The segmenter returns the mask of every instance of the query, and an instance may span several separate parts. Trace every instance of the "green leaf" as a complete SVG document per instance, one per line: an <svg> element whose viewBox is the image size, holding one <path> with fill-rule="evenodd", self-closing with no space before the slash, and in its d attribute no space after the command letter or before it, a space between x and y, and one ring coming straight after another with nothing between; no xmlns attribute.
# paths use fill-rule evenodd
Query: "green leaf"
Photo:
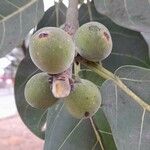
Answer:
<svg viewBox="0 0 150 150"><path fill-rule="evenodd" d="M112 36L113 44L113 50L110 56L102 62L104 66L110 70L114 71L115 70L119 67L123 65L136 65L138 66L150 68L150 63L148 55L148 48L147 44L140 33L135 31L130 30L122 27L116 24L107 17L98 13L95 8L95 7L93 3L91 3L91 8L94 22L95 21L97 21L105 25L110 31ZM80 25L90 21L87 7L85 4L83 4L80 9L79 15Z"/></svg>
<svg viewBox="0 0 150 150"><path fill-rule="evenodd" d="M145 32L149 32L150 28L150 11L149 6L150 8L150 4L149 0L143 0L145 1L137 0L123 0L125 1L119 0L112 0L114 1L106 0L94 0L95 6L98 12L104 14L108 16L114 21L118 24L125 27L136 30Z"/></svg>
<svg viewBox="0 0 150 150"><path fill-rule="evenodd" d="M111 127L112 131L115 141L118 150L149 150L150 148L150 112L146 111L138 104L134 101L132 97L130 97L125 93L111 81L109 80L105 82L104 83L101 89L103 101L103 106L102 108L106 116ZM118 69L115 74L121 78L125 85L130 89L144 101L148 104L150 104L150 70L148 69L143 68L135 66L123 66Z"/></svg>
<svg viewBox="0 0 150 150"><path fill-rule="evenodd" d="M72 118L73 117L69 114L64 105L62 105L59 112L58 112L54 122L53 123L52 125L51 121L51 110L49 109L47 117L47 127L45 141L45 145L44 150L52 150L50 149L59 150L83 150L92 150L93 146L94 148L95 143L97 143L95 149L96 150L100 150L99 143L98 145L97 140L95 134L93 130L89 119L84 120L80 120Z"/></svg>
<svg viewBox="0 0 150 150"><path fill-rule="evenodd" d="M45 13L43 17L39 23L37 27L37 30L43 27L52 26L56 27L56 11L55 6L53 6L49 8ZM59 13L58 17L59 15L58 21L59 19L59 24L62 25L65 21L67 8L66 7L63 3L64 2L60 2L59 5Z"/></svg>
<svg viewBox="0 0 150 150"><path fill-rule="evenodd" d="M150 57L150 32L141 32L142 35L146 41L148 45L149 49L149 59Z"/></svg>
<svg viewBox="0 0 150 150"><path fill-rule="evenodd" d="M102 109L98 109L100 110L94 115L93 119L98 131L100 135L105 149L108 150L117 150L116 145L114 141L114 140L110 126L104 113ZM103 107L103 102L102 105Z"/></svg>
<svg viewBox="0 0 150 150"><path fill-rule="evenodd" d="M20 44L32 28L36 26L38 22L41 18L44 12L43 5L43 1L41 0L1 0L0 3L0 57L4 56L14 48Z"/></svg>
<svg viewBox="0 0 150 150"><path fill-rule="evenodd" d="M82 69L79 73L80 78L86 79L91 81L97 85L99 88L101 86L104 81L104 79L99 76L99 75L92 71L87 69Z"/></svg>
<svg viewBox="0 0 150 150"><path fill-rule="evenodd" d="M20 64L18 68L15 80L15 99L18 111L21 118L27 127L36 135L41 138L44 138L45 134L42 128L43 128L44 125L46 120L46 114L47 114L46 110L42 110L33 108L26 102L24 95L24 90L26 82L35 74L39 72L40 72L38 68L34 65L29 57L26 57Z"/></svg>

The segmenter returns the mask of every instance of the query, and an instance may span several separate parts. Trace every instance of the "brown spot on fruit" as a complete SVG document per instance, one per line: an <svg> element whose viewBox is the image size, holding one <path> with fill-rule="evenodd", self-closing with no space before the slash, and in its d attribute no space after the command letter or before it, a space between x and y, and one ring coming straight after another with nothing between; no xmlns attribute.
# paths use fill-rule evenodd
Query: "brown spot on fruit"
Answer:
<svg viewBox="0 0 150 150"><path fill-rule="evenodd" d="M77 83L75 79L75 87L74 91L71 92L68 96L63 99L64 101L64 103L69 113L74 117L78 119L88 118L93 116L98 110L100 106L101 102L101 94L99 90L95 84L90 81L83 79L76 79L81 81ZM96 97L93 96L97 95L96 96Z"/></svg>
<svg viewBox="0 0 150 150"><path fill-rule="evenodd" d="M101 30L99 27L95 26L90 26L89 29L91 31L96 32Z"/></svg>
<svg viewBox="0 0 150 150"><path fill-rule="evenodd" d="M40 33L39 36L39 38L43 38L48 37L48 33Z"/></svg>
<svg viewBox="0 0 150 150"><path fill-rule="evenodd" d="M110 38L107 32L104 32L104 35L109 42L109 38Z"/></svg>
<svg viewBox="0 0 150 150"><path fill-rule="evenodd" d="M91 114L89 112L85 112L84 116L87 117Z"/></svg>

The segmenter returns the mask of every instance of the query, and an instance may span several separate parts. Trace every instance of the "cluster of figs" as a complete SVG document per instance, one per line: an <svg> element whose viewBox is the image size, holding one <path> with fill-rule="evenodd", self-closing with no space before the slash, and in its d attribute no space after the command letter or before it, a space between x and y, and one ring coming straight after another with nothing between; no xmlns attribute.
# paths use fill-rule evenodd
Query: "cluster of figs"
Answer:
<svg viewBox="0 0 150 150"><path fill-rule="evenodd" d="M56 75L61 73L68 69L72 64L77 53L83 58L93 62L99 62L106 58L111 53L112 49L112 41L110 33L108 29L102 24L98 22L89 22L79 27L75 34L73 38L66 32L63 29L55 27L45 27L39 30L33 34L30 40L29 49L30 56L33 62L42 72L36 74L29 79L26 84L24 92L25 98L26 100L32 107L42 109L46 109L59 102L63 101L65 106L70 114L74 117L79 119L86 118L93 116L98 110L101 104L101 100L102 100L100 91L96 85L92 82L88 80L82 79L78 79L78 82L74 81L74 87L68 96L60 99L55 97L54 96L50 87L49 76L52 75Z"/></svg>

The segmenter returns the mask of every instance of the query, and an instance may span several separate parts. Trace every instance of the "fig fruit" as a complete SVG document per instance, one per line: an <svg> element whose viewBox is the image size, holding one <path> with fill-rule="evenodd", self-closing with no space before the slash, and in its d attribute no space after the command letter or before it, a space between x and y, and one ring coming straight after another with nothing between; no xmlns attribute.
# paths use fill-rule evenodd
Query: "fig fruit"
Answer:
<svg viewBox="0 0 150 150"><path fill-rule="evenodd" d="M72 63L74 59L75 53L75 48L74 43L70 35L66 33L66 32L59 28L53 27L45 27L39 30L31 37L29 45L29 52L32 60L37 67L41 70L50 74L57 74L62 72L69 68Z"/></svg>
<svg viewBox="0 0 150 150"><path fill-rule="evenodd" d="M64 97L64 102L67 109L70 113L70 114L76 118L80 119L83 118L87 118L93 116L98 110L100 106L101 102L101 94L98 88L95 84L88 80L82 79L79 82L75 83L74 88L74 89L70 94L70 95L65 98Z"/></svg>
<svg viewBox="0 0 150 150"><path fill-rule="evenodd" d="M112 49L112 39L109 30L102 24L98 22L90 22L81 26L77 31L75 35L75 42L78 48L77 51L82 57L90 61L97 62L102 60L106 58L111 53Z"/></svg>
<svg viewBox="0 0 150 150"><path fill-rule="evenodd" d="M24 94L26 100L32 107L37 108L46 109L52 105L57 102L57 100L53 95L50 89L50 85L48 80L50 76L45 73L39 73L35 75L30 78L28 82L27 82L25 87Z"/></svg>

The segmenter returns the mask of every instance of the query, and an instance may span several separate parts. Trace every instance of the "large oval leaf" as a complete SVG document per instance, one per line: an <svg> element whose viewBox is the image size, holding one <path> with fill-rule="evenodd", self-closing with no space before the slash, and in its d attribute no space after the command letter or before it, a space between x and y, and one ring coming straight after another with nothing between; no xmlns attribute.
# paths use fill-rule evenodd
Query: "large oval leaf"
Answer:
<svg viewBox="0 0 150 150"><path fill-rule="evenodd" d="M42 138L44 138L45 134L42 128L44 126L46 118L46 114L47 114L46 110L42 110L33 108L26 102L24 95L24 90L26 82L35 74L39 72L40 72L37 67L33 64L30 58L31 57L26 57L21 63L18 68L15 80L15 99L18 111L21 118L27 127L35 134L39 137Z"/></svg>
<svg viewBox="0 0 150 150"><path fill-rule="evenodd" d="M99 12L108 16L114 21L118 24L125 27L136 30L144 32L149 32L150 28L150 4L149 0L128 0L112 0L114 1L106 0L94 0L95 6L98 12Z"/></svg>
<svg viewBox="0 0 150 150"><path fill-rule="evenodd" d="M150 148L150 112L149 112L144 109L138 104L133 100L133 97L130 97L125 93L111 81L106 81L102 86L101 90L102 92L103 102L103 106L102 108L110 124L115 141L118 150L149 150ZM122 80L133 92L150 105L150 70L134 66L125 66L120 68L116 71L116 75L120 77Z"/></svg>
<svg viewBox="0 0 150 150"><path fill-rule="evenodd" d="M49 8L45 13L43 17L40 21L37 27L37 30L43 27L52 26L56 27L57 25L56 21L57 22L56 16L57 18L56 12L56 10L55 6L53 6ZM61 2L60 1L58 7L59 5L58 14L59 25L61 25L65 22L67 7Z"/></svg>
<svg viewBox="0 0 150 150"><path fill-rule="evenodd" d="M82 150L91 150L95 145L95 150L99 150L100 148L99 144L97 142L96 135L95 137L94 131L90 122L89 119L85 120L79 120L72 118L73 117L69 114L64 105L63 105L59 112L58 112L54 122L53 123L52 127L51 124L51 114L52 113L48 112L47 121L47 127L45 141L45 145L44 149L47 150L55 149L56 150L77 150L75 149Z"/></svg>
<svg viewBox="0 0 150 150"><path fill-rule="evenodd" d="M33 27L37 25L38 22L41 18L44 12L43 5L43 1L41 0L1 0L0 3L0 57L2 57L3 56L9 52L15 47L19 45Z"/></svg>
<svg viewBox="0 0 150 150"><path fill-rule="evenodd" d="M148 48L147 44L144 39L139 32L133 31L122 27L116 24L107 17L98 13L95 8L94 4L92 2L91 5L91 9L94 21L97 21L105 25L110 31L112 36L113 44L113 50L111 54L108 58L103 61L104 66L113 71L117 69L119 67L123 65L128 65L126 64L132 65L136 65L149 68L150 67L150 63L148 53ZM87 5L83 4L80 9L79 14L80 25L90 21L89 18L88 10Z"/></svg>

